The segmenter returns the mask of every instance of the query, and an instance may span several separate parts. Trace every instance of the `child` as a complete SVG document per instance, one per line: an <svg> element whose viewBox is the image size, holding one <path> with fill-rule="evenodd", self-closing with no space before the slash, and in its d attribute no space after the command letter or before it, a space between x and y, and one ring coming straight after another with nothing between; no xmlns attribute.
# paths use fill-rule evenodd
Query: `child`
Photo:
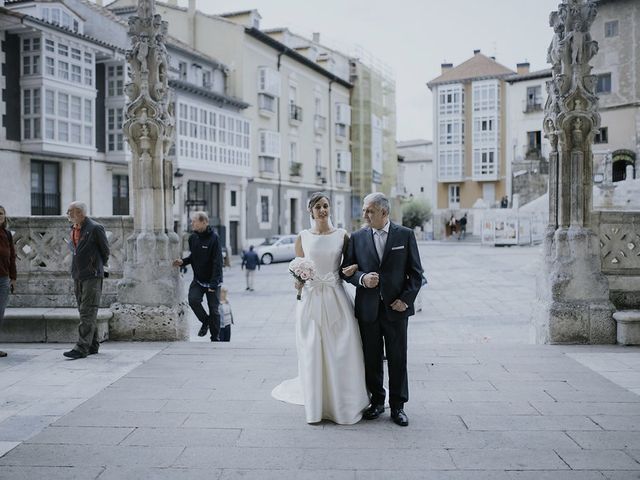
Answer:
<svg viewBox="0 0 640 480"><path fill-rule="evenodd" d="M222 287L220 291L220 303L219 310L220 322L220 326L219 341L226 342L230 342L231 332L231 326L234 322L233 321L233 316L232 311L227 299L227 294L228 292L226 288Z"/></svg>

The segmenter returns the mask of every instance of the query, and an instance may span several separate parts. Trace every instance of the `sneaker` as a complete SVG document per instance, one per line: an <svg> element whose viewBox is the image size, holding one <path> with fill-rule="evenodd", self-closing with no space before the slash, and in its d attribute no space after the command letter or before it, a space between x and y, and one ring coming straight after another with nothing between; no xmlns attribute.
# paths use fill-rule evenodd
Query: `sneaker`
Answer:
<svg viewBox="0 0 640 480"><path fill-rule="evenodd" d="M97 347L91 347L88 352L88 355L91 355L98 354L99 350Z"/></svg>

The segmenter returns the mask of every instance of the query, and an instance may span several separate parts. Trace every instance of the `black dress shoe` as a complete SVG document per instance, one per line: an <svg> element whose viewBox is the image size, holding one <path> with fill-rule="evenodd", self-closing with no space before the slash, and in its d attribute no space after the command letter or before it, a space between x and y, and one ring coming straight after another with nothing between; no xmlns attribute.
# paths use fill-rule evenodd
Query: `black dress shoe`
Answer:
<svg viewBox="0 0 640 480"><path fill-rule="evenodd" d="M391 412L391 418L393 422L400 426L408 426L409 423L408 418L406 414L403 409L392 409Z"/></svg>
<svg viewBox="0 0 640 480"><path fill-rule="evenodd" d="M384 405L380 404L373 404L363 412L363 418L367 420L372 420L378 418L384 411Z"/></svg>
<svg viewBox="0 0 640 480"><path fill-rule="evenodd" d="M205 336L207 333L208 329L208 325L205 323L203 323L198 333L198 336L201 337Z"/></svg>
<svg viewBox="0 0 640 480"><path fill-rule="evenodd" d="M98 353L99 351L99 349L97 348L91 347L88 352L88 355L93 355Z"/></svg>
<svg viewBox="0 0 640 480"><path fill-rule="evenodd" d="M84 358L88 355L82 353L77 350L73 349L71 350L63 353L64 356L71 359L77 359Z"/></svg>

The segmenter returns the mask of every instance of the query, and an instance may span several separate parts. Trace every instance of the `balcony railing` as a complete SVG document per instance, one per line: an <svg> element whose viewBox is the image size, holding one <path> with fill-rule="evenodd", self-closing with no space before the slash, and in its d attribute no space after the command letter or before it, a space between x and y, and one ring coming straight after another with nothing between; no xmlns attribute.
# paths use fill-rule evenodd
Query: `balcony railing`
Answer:
<svg viewBox="0 0 640 480"><path fill-rule="evenodd" d="M316 133L322 133L326 131L326 117L317 114L315 115L314 116L314 129Z"/></svg>
<svg viewBox="0 0 640 480"><path fill-rule="evenodd" d="M527 102L524 109L524 113L529 113L542 111L543 107L542 103L536 102Z"/></svg>
<svg viewBox="0 0 640 480"><path fill-rule="evenodd" d="M259 159L259 169L260 173L266 173L275 174L275 158L271 157L261 156Z"/></svg>
<svg viewBox="0 0 640 480"><path fill-rule="evenodd" d="M316 166L316 182L322 184L328 183L327 182L327 169L326 167Z"/></svg>
<svg viewBox="0 0 640 480"><path fill-rule="evenodd" d="M60 215L60 194L56 193L47 194L43 193L31 193L31 215Z"/></svg>
<svg viewBox="0 0 640 480"><path fill-rule="evenodd" d="M290 176L302 176L302 163L298 162L291 162L289 166L289 172Z"/></svg>
<svg viewBox="0 0 640 480"><path fill-rule="evenodd" d="M290 107L289 112L289 117L290 121L297 122L302 122L302 108L294 104L290 104L289 107Z"/></svg>

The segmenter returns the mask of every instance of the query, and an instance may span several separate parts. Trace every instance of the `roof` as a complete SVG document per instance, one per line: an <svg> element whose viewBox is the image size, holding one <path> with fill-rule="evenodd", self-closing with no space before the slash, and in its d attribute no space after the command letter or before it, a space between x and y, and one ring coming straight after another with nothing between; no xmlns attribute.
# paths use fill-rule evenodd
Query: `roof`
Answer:
<svg viewBox="0 0 640 480"><path fill-rule="evenodd" d="M426 145L431 145L433 142L429 140L423 139L412 139L414 140L398 141L396 145L397 148L410 147Z"/></svg>
<svg viewBox="0 0 640 480"><path fill-rule="evenodd" d="M446 71L439 76L427 83L429 88L441 84L462 82L466 80L474 80L494 78L500 78L515 74L516 72L500 64L493 59L478 52L473 57L457 66Z"/></svg>
<svg viewBox="0 0 640 480"><path fill-rule="evenodd" d="M44 3L56 3L60 4L72 12L83 20L86 19L81 15L78 12L61 0L5 0L4 3L6 5L14 4L31 3L37 3L35 4Z"/></svg>
<svg viewBox="0 0 640 480"><path fill-rule="evenodd" d="M512 83L543 78L552 77L552 71L549 67L549 69L545 69L527 73L523 74L517 74L505 77L505 81Z"/></svg>
<svg viewBox="0 0 640 480"><path fill-rule="evenodd" d="M217 16L224 17L233 17L237 16L250 14L255 13L261 18L261 17L257 9L247 9L249 10L244 10L232 12L228 12L219 14L217 14Z"/></svg>
<svg viewBox="0 0 640 480"><path fill-rule="evenodd" d="M24 24L25 20L32 23L63 32L68 35L84 40L120 53L125 53L125 50L116 45L110 44L94 37L77 32L57 24L51 23L36 17L9 9L5 7L0 7L0 13L12 16L18 19ZM18 2L23 0L14 0Z"/></svg>
<svg viewBox="0 0 640 480"><path fill-rule="evenodd" d="M212 91L195 85L190 83L175 79L169 79L169 86L177 90L181 90L190 93L196 94L217 102L220 106L225 105L231 106L240 109L248 108L249 104L239 99Z"/></svg>

